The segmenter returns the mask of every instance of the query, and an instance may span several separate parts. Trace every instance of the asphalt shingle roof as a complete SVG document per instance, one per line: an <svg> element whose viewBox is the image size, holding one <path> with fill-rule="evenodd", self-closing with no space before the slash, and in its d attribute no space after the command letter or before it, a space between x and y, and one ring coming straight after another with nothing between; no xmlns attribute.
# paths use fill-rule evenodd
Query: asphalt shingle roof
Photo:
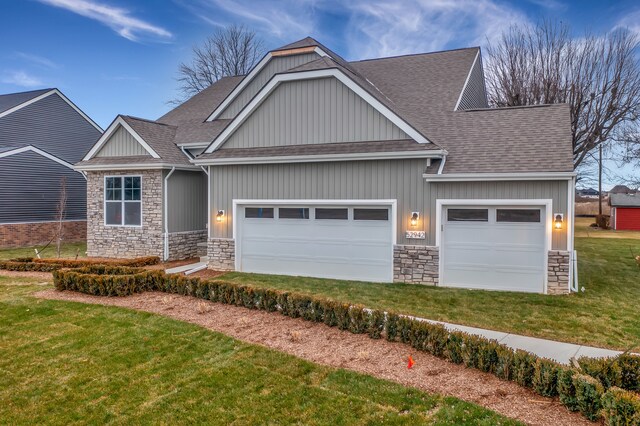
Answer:
<svg viewBox="0 0 640 426"><path fill-rule="evenodd" d="M640 195L636 194L633 195L629 194L623 194L619 193L617 194L611 194L609 200L609 204L614 207L640 207Z"/></svg>

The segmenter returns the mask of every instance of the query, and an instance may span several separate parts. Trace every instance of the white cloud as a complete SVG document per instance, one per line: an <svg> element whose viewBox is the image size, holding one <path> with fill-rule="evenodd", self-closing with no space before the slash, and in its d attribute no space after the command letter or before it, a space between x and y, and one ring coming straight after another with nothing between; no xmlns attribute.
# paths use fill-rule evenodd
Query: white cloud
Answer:
<svg viewBox="0 0 640 426"><path fill-rule="evenodd" d="M16 56L20 58L46 68L55 69L59 68L60 65L44 57L32 54L21 52L16 52Z"/></svg>
<svg viewBox="0 0 640 426"><path fill-rule="evenodd" d="M562 10L567 9L568 5L560 1L556 0L526 0L533 4L545 9L554 10Z"/></svg>
<svg viewBox="0 0 640 426"><path fill-rule="evenodd" d="M636 10L625 13L624 17L621 18L614 27L614 31L616 29L625 28L629 30L635 34L640 37L640 9Z"/></svg>
<svg viewBox="0 0 640 426"><path fill-rule="evenodd" d="M131 16L128 10L121 8L99 3L93 0L37 0L42 3L56 7L65 9L77 14L97 21L107 26L126 39L133 41L138 41L140 35L148 35L166 39L171 38L172 34L167 30Z"/></svg>
<svg viewBox="0 0 640 426"><path fill-rule="evenodd" d="M1 79L2 83L15 85L17 86L29 88L40 86L43 86L43 82L38 78L34 76L30 75L24 71L9 71L4 74Z"/></svg>
<svg viewBox="0 0 640 426"><path fill-rule="evenodd" d="M490 0L391 0L372 2L365 0L357 0L348 3L350 18L348 37L348 46L353 57L362 58L432 51L485 44L487 40L495 40L512 24L529 22L525 14L518 10Z"/></svg>

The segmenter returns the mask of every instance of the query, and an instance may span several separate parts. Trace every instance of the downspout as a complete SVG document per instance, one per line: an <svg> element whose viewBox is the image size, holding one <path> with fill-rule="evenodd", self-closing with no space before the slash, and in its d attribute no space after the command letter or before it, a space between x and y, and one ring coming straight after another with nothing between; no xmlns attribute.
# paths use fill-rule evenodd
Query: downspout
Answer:
<svg viewBox="0 0 640 426"><path fill-rule="evenodd" d="M164 179L164 201L163 205L164 209L163 215L164 223L164 257L165 262L169 257L169 240L168 233L169 235L168 228L168 181L170 177L177 168L173 167Z"/></svg>
<svg viewBox="0 0 640 426"><path fill-rule="evenodd" d="M571 245L570 252L570 291L577 292L579 291L578 258L575 248L575 195L576 177L574 176L571 180L571 184L570 207L572 212L571 221L571 236L570 241Z"/></svg>
<svg viewBox="0 0 640 426"><path fill-rule="evenodd" d="M443 171L446 161L446 154L442 156L441 162L437 172L438 175L441 175Z"/></svg>

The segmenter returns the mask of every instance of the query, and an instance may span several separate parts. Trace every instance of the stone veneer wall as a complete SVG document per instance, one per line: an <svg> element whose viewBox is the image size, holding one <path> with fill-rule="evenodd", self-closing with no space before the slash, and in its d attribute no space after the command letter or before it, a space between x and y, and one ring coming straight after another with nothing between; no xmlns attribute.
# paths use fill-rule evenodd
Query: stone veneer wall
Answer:
<svg viewBox="0 0 640 426"><path fill-rule="evenodd" d="M566 251L550 250L548 253L548 273L547 294L566 294L570 292L569 287L570 256L570 252Z"/></svg>
<svg viewBox="0 0 640 426"><path fill-rule="evenodd" d="M89 256L130 258L144 256L163 256L163 203L163 182L161 170L127 170L129 171L88 172L87 181L87 251ZM142 176L142 227L104 226L104 176L137 175Z"/></svg>
<svg viewBox="0 0 640 426"><path fill-rule="evenodd" d="M0 248L7 248L31 246L49 243L53 237L58 226L58 222L35 222L31 223L7 224L0 224ZM80 242L86 240L87 232L87 222L83 220L81 221L66 221L62 222L62 238L64 242Z"/></svg>
<svg viewBox="0 0 640 426"><path fill-rule="evenodd" d="M198 243L205 242L207 241L207 230L201 230L197 231L192 231L169 233L168 239L169 249L169 260L178 260L198 257Z"/></svg>
<svg viewBox="0 0 640 426"><path fill-rule="evenodd" d="M437 285L439 280L439 248L432 246L400 245L394 246L394 282L418 284Z"/></svg>
<svg viewBox="0 0 640 426"><path fill-rule="evenodd" d="M235 270L235 240L231 239L217 238L209 238L208 241L207 253L208 259L208 268L216 270L229 271Z"/></svg>

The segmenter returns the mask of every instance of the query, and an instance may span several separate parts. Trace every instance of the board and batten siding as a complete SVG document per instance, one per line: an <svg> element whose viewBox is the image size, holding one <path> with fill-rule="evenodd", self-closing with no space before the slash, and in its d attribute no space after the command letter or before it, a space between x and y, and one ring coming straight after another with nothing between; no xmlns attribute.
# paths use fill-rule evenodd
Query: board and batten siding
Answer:
<svg viewBox="0 0 640 426"><path fill-rule="evenodd" d="M320 58L316 52L308 53L295 55L276 57L272 58L254 78L233 101L229 104L218 118L225 119L233 119L244 107L276 73L280 73Z"/></svg>
<svg viewBox="0 0 640 426"><path fill-rule="evenodd" d="M130 133L124 128L124 127L120 126L117 129L96 155L96 157L114 157L137 156L151 156Z"/></svg>
<svg viewBox="0 0 640 426"><path fill-rule="evenodd" d="M567 214L567 181L428 183L421 177L427 161L423 159L410 160L392 160L254 165L214 166L210 167L211 210L232 212L234 199L397 199L397 244L424 245L435 245L435 230L436 202L438 198L449 199L552 199L554 212ZM209 217L213 238L233 238L233 214L227 214L225 222L217 223ZM566 249L566 229L553 232L553 249ZM405 238L405 230L427 230L427 238L423 240ZM413 211L421 212L422 223L416 228L409 228L410 215Z"/></svg>
<svg viewBox="0 0 640 426"><path fill-rule="evenodd" d="M207 216L207 184L206 175L200 171L184 171L176 170L169 178L167 182L168 212L168 228L169 232L181 232L202 230L206 230Z"/></svg>
<svg viewBox="0 0 640 426"><path fill-rule="evenodd" d="M5 223L38 222L57 220L57 206L59 199L62 177L66 178L67 199L64 220L86 220L86 196L87 190L86 181L81 174L36 153L28 151L6 157L0 158L0 224Z"/></svg>
<svg viewBox="0 0 640 426"><path fill-rule="evenodd" d="M281 83L253 113L247 118L222 146L221 149L234 148L265 147L308 144L409 139L408 135L337 79L330 77Z"/></svg>

